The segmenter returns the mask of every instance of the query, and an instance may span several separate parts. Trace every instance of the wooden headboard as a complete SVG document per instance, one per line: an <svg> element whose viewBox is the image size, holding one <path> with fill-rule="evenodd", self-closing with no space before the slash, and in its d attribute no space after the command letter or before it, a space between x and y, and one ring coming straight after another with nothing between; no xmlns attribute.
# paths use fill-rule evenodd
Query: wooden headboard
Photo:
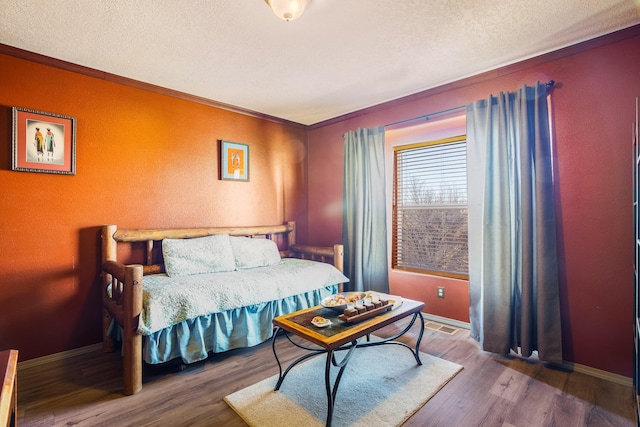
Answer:
<svg viewBox="0 0 640 427"><path fill-rule="evenodd" d="M117 262L117 244L121 242L127 242L131 243L140 242L146 243L145 260L143 267L143 274L155 274L165 272L163 263L154 261L153 250L155 242L161 241L166 238L192 238L223 234L234 236L243 236L255 238L267 238L287 246L281 250L281 256L315 260L323 262L333 261L334 266L343 272L343 245L336 245L329 247L319 247L296 244L295 221L290 221L285 224L268 226L224 227L153 229L118 229L116 225L105 225L102 229L102 263L109 261Z"/></svg>

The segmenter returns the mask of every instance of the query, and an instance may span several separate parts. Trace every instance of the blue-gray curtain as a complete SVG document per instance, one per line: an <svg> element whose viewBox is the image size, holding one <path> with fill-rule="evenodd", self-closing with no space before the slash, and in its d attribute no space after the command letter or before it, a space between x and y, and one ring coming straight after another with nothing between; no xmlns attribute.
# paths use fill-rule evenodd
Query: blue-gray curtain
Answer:
<svg viewBox="0 0 640 427"><path fill-rule="evenodd" d="M556 236L556 225L553 186L553 167L546 84L537 83L535 87L524 86L515 93L503 93L467 105L467 141L469 224L469 272L471 336L479 341L483 350L506 355L512 350L528 358L537 349L539 359L552 362L562 362L562 348Z"/></svg>
<svg viewBox="0 0 640 427"><path fill-rule="evenodd" d="M383 126L374 128L347 132L344 136L344 172L342 241L345 246L344 257L344 265L345 275L351 280L347 285L350 291L374 290L389 293L387 251L386 210L384 156L385 131Z"/></svg>

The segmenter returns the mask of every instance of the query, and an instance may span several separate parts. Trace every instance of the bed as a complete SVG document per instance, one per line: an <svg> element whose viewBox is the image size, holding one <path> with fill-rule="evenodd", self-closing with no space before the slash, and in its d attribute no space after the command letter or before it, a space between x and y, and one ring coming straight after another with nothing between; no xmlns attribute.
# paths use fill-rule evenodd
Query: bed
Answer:
<svg viewBox="0 0 640 427"><path fill-rule="evenodd" d="M270 338L273 332L272 321L274 317L319 304L326 296L342 291L342 285L349 280L343 274L343 248L340 244L329 247L297 245L295 239L295 222L280 225L268 226L161 229L120 229L115 225L102 225L102 271L101 290L103 305L103 349L109 353L121 345L123 360L123 393L131 396L142 389L142 363L159 364L181 359L183 363L193 363L207 358L210 353L218 353L237 348L254 346ZM129 264L119 260L119 256L127 261L138 256L142 262Z"/></svg>

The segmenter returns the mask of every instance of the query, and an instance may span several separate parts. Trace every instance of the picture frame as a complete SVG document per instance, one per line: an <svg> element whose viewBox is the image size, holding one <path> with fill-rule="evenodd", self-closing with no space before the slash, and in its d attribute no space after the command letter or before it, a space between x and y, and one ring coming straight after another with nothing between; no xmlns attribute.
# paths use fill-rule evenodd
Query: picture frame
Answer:
<svg viewBox="0 0 640 427"><path fill-rule="evenodd" d="M249 145L245 144L222 140L220 140L220 179L225 180L249 182L250 163L249 160Z"/></svg>
<svg viewBox="0 0 640 427"><path fill-rule="evenodd" d="M12 107L12 170L17 171L76 175L76 121L75 117L39 111L18 107Z"/></svg>

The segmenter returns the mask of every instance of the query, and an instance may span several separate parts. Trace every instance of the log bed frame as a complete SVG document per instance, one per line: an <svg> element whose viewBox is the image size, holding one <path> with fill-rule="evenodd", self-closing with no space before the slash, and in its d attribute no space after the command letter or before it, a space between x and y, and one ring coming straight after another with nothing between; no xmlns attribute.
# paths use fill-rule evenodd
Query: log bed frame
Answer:
<svg viewBox="0 0 640 427"><path fill-rule="evenodd" d="M300 245L295 244L295 222L291 221L283 225L267 226L193 228L157 229L117 229L117 225L104 225L101 230L102 254L101 292L103 304L103 351L108 352L115 351L115 343L107 334L113 319L123 330L122 344L123 364L123 392L127 395L135 394L142 389L142 335L137 333L138 322L142 307L143 294L142 289L142 279L144 275L151 274L164 273L164 264L154 262L153 250L154 243L166 238L192 238L220 234L228 234L232 236L265 237L287 245L285 249L280 251L282 257L293 257L331 263L343 273L343 245L338 244L331 247L323 247ZM117 260L117 244L126 242L130 243L141 242L146 243L146 261L144 265L138 264L125 265ZM111 285L111 294L107 291ZM342 293L342 283L339 289Z"/></svg>

